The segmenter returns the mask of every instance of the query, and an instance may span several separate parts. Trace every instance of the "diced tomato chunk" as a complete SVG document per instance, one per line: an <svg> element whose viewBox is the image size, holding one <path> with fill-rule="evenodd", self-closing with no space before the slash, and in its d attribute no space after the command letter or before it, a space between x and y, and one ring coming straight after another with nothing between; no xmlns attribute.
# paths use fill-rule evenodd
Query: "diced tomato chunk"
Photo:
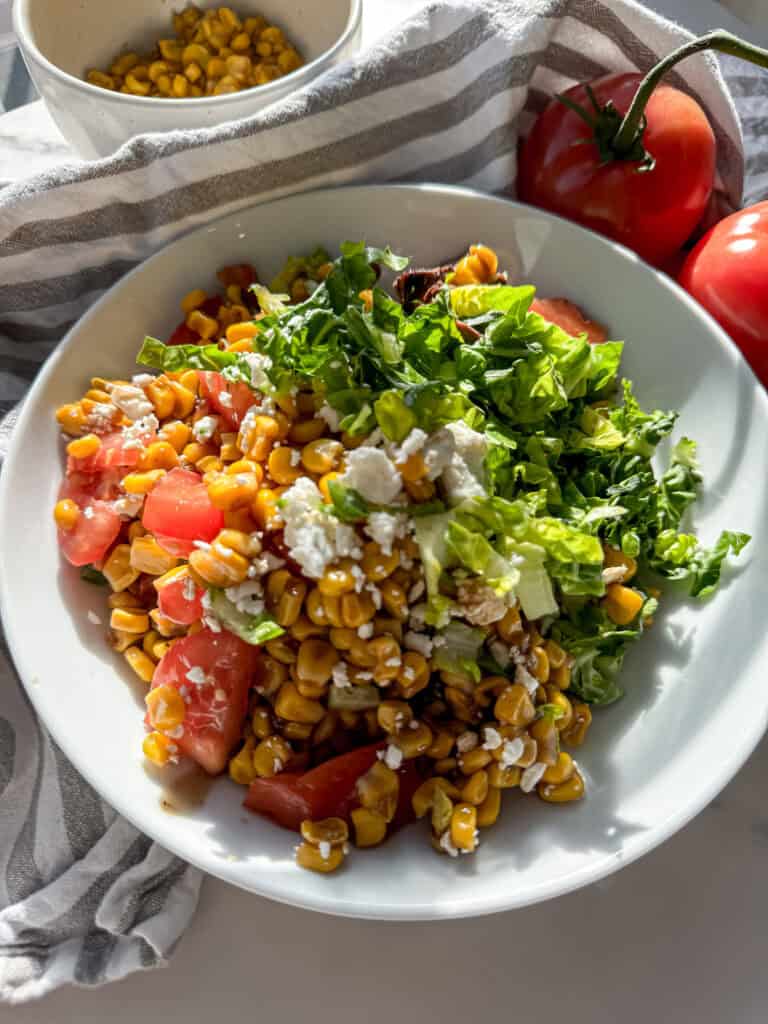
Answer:
<svg viewBox="0 0 768 1024"><path fill-rule="evenodd" d="M189 625L200 619L203 613L202 600L204 592L198 587L190 576L182 575L171 580L163 585L158 591L157 597L159 610L165 617L178 624Z"/></svg>
<svg viewBox="0 0 768 1024"><path fill-rule="evenodd" d="M231 430L237 429L248 411L256 400L254 393L244 382L227 382L220 372L209 371L199 371L200 387L201 396L207 400L212 410L222 418Z"/></svg>
<svg viewBox="0 0 768 1024"><path fill-rule="evenodd" d="M600 344L606 341L608 336L605 328L600 323L587 319L579 308L569 300L562 298L535 298L532 303L530 309L540 315L546 320L557 325L567 333L574 337L585 333L590 344Z"/></svg>
<svg viewBox="0 0 768 1024"><path fill-rule="evenodd" d="M210 542L224 526L224 516L222 511L214 507L209 498L207 489L198 473L176 467L162 477L146 497L142 519L144 527L154 534L159 544L169 552L180 557L186 557L191 553L196 540Z"/></svg>
<svg viewBox="0 0 768 1024"><path fill-rule="evenodd" d="M81 566L100 561L118 536L121 524L120 518L111 506L96 499L81 507L81 514L72 530L58 530L59 545L66 559L74 566Z"/></svg>
<svg viewBox="0 0 768 1024"><path fill-rule="evenodd" d="M67 462L67 473L100 473L110 469L126 469L137 465L142 455L142 448L131 445L120 430L102 435L100 447L94 454L84 458L77 458L69 456ZM155 438L155 430L148 430L141 435L139 439L142 445L147 445Z"/></svg>
<svg viewBox="0 0 768 1024"><path fill-rule="evenodd" d="M258 778L251 783L244 804L250 810L268 817L284 827L298 831L302 820L309 818L315 820L335 816L349 820L351 812L359 803L356 782L372 766L385 743L379 742L334 757L304 774L283 773L268 779ZM422 776L415 762L407 761L398 771L400 786L398 805L391 827L397 828L413 820L411 797L422 781Z"/></svg>
<svg viewBox="0 0 768 1024"><path fill-rule="evenodd" d="M226 767L229 756L241 735L248 704L248 693L258 658L258 649L225 630L215 633L208 628L176 640L157 666L153 678L153 686L170 685L177 689L184 687L186 709L182 735L174 739L182 752L193 759L212 775L222 772Z"/></svg>

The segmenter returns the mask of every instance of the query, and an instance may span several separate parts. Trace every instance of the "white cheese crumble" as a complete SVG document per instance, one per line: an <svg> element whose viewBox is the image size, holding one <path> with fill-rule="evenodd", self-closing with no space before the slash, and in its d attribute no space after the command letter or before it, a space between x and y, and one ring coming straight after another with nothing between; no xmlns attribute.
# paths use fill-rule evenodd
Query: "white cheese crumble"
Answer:
<svg viewBox="0 0 768 1024"><path fill-rule="evenodd" d="M132 519L136 517L141 510L143 506L145 495L141 494L130 494L116 499L113 503L113 510L122 518Z"/></svg>
<svg viewBox="0 0 768 1024"><path fill-rule="evenodd" d="M348 676L348 668L345 662L339 661L332 669L332 677L333 685L339 688L347 688L351 686L351 683Z"/></svg>
<svg viewBox="0 0 768 1024"><path fill-rule="evenodd" d="M183 582L182 590L182 594L185 600L191 601L195 598L197 590L194 580L190 576L186 576Z"/></svg>
<svg viewBox="0 0 768 1024"><path fill-rule="evenodd" d="M502 736L496 728L489 726L485 726L483 731L484 741L482 745L483 749L491 751L495 750L502 746L503 740Z"/></svg>
<svg viewBox="0 0 768 1024"><path fill-rule="evenodd" d="M408 602L414 602L421 598L425 592L425 583L423 579L419 579L413 584L408 593Z"/></svg>
<svg viewBox="0 0 768 1024"><path fill-rule="evenodd" d="M208 415L201 418L195 422L192 429L195 439L201 443L211 439L218 428L219 418L215 416Z"/></svg>
<svg viewBox="0 0 768 1024"><path fill-rule="evenodd" d="M428 439L428 435L420 428L416 427L411 430L399 447L394 447L392 454L396 465L400 465L406 463L409 458L421 450Z"/></svg>
<svg viewBox="0 0 768 1024"><path fill-rule="evenodd" d="M240 584L225 589L225 595L235 606L238 611L247 615L259 615L265 611L265 603L263 597L263 587L260 579L249 579Z"/></svg>
<svg viewBox="0 0 768 1024"><path fill-rule="evenodd" d="M452 434L444 427L430 436L423 447L423 455L427 469L428 479L435 481L449 464L455 451L455 442Z"/></svg>
<svg viewBox="0 0 768 1024"><path fill-rule="evenodd" d="M222 628L221 624L213 611L210 593L206 588L203 595L202 600L203 613L202 618L203 624L209 628L215 633L221 632Z"/></svg>
<svg viewBox="0 0 768 1024"><path fill-rule="evenodd" d="M87 425L96 433L105 433L111 430L118 411L116 406L112 402L106 403L96 403L87 416Z"/></svg>
<svg viewBox="0 0 768 1024"><path fill-rule="evenodd" d="M192 666L187 672L185 676L187 680L195 685L203 685L209 682L209 679L202 667L198 666Z"/></svg>
<svg viewBox="0 0 768 1024"><path fill-rule="evenodd" d="M384 762L388 767L394 771L400 768L403 760L403 754L400 748L393 744L389 744L384 753Z"/></svg>
<svg viewBox="0 0 768 1024"><path fill-rule="evenodd" d="M100 625L102 621L100 617L93 611L89 610L87 613L87 617L90 622L96 625Z"/></svg>
<svg viewBox="0 0 768 1024"><path fill-rule="evenodd" d="M459 753L466 753L472 751L478 746L479 740L477 733L468 730L458 735L456 742L456 746Z"/></svg>
<svg viewBox="0 0 768 1024"><path fill-rule="evenodd" d="M326 403L324 403L317 412L317 416L325 421L328 427L333 432L339 431L340 417L336 410Z"/></svg>
<svg viewBox="0 0 768 1024"><path fill-rule="evenodd" d="M290 465L294 467L300 464L301 460L301 454L298 449L292 448L290 452Z"/></svg>
<svg viewBox="0 0 768 1024"><path fill-rule="evenodd" d="M412 630L408 630L404 636L404 646L408 649L422 654L425 658L429 658L432 652L433 646L433 641L426 634L418 633Z"/></svg>
<svg viewBox="0 0 768 1024"><path fill-rule="evenodd" d="M604 583L608 584L620 582L625 578L627 571L627 566L613 566L602 569L602 578Z"/></svg>
<svg viewBox="0 0 768 1024"><path fill-rule="evenodd" d="M457 857L459 853L451 838L450 830L446 830L440 838L439 843L440 848L451 857Z"/></svg>
<svg viewBox="0 0 768 1024"><path fill-rule="evenodd" d="M515 682L524 686L530 695L534 694L538 688L539 684L538 680L531 674L523 664L517 663L515 673Z"/></svg>
<svg viewBox="0 0 768 1024"><path fill-rule="evenodd" d="M218 393L218 400L220 405L225 408L230 408L233 404L232 396L228 391L224 390Z"/></svg>
<svg viewBox="0 0 768 1024"><path fill-rule="evenodd" d="M92 519L95 514L93 507L89 505L83 509L83 514L86 519Z"/></svg>
<svg viewBox="0 0 768 1024"><path fill-rule="evenodd" d="M319 844L319 850L321 858L325 861L329 861L331 854L331 846L330 842L326 840L322 840Z"/></svg>
<svg viewBox="0 0 768 1024"><path fill-rule="evenodd" d="M501 768L506 768L513 767L523 755L525 747L523 740L518 737L513 739L504 741L501 754L500 762Z"/></svg>
<svg viewBox="0 0 768 1024"><path fill-rule="evenodd" d="M113 386L110 393L111 402L133 422L153 413L155 408L145 394L142 388L131 384L122 385L118 384Z"/></svg>
<svg viewBox="0 0 768 1024"><path fill-rule="evenodd" d="M508 646L501 641L495 640L489 644L490 653L501 668L505 668L510 664L511 658L510 652Z"/></svg>
<svg viewBox="0 0 768 1024"><path fill-rule="evenodd" d="M362 639L368 639L372 637L374 632L374 627L372 622L368 622L361 625L357 628L357 635Z"/></svg>
<svg viewBox="0 0 768 1024"><path fill-rule="evenodd" d="M362 553L354 527L339 522L323 503L321 493L310 477L299 478L282 496L281 514L285 523L284 540L293 558L309 577L317 579L322 576L327 566L341 557L362 558Z"/></svg>
<svg viewBox="0 0 768 1024"><path fill-rule="evenodd" d="M144 438L155 433L159 426L159 422L154 413L150 414L124 427L122 431L124 449L129 450L135 449L140 450L144 449Z"/></svg>
<svg viewBox="0 0 768 1024"><path fill-rule="evenodd" d="M254 389L264 392L270 390L272 385L266 371L272 367L272 361L270 357L261 353L253 352L255 353L243 353L243 360L249 366L251 382Z"/></svg>
<svg viewBox="0 0 768 1024"><path fill-rule="evenodd" d="M139 373L132 376L132 382L136 387L142 388L156 380L154 376L148 373Z"/></svg>
<svg viewBox="0 0 768 1024"><path fill-rule="evenodd" d="M524 770L521 777L520 786L521 791L525 793L531 792L541 779L547 767L544 763L537 762Z"/></svg>
<svg viewBox="0 0 768 1024"><path fill-rule="evenodd" d="M402 488L402 478L392 462L384 451L366 444L347 453L346 458L346 470L339 479L340 483L358 491L364 499L375 504L389 504L399 495Z"/></svg>
<svg viewBox="0 0 768 1024"><path fill-rule="evenodd" d="M371 512L364 526L364 532L378 544L385 556L391 555L394 540L405 536L407 523L406 517L400 513L379 512Z"/></svg>

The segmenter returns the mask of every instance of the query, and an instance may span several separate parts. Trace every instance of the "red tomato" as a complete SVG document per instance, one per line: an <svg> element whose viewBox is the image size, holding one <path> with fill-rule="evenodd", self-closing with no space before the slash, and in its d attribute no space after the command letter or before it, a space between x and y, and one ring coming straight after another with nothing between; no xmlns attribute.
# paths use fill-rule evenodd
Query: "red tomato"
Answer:
<svg viewBox="0 0 768 1024"><path fill-rule="evenodd" d="M203 613L202 602L203 592L188 575L184 575L169 581L160 588L157 595L158 606L161 613L174 622L183 625L188 625L200 619Z"/></svg>
<svg viewBox="0 0 768 1024"><path fill-rule="evenodd" d="M230 752L240 738L248 704L248 693L258 657L258 650L224 629L218 633L205 629L197 633L177 639L159 663L152 680L153 686L170 685L177 689L185 688L186 711L182 735L175 740L182 752L193 759L212 775L222 772L226 767ZM204 683L195 683L187 677L192 668L200 668L206 677Z"/></svg>
<svg viewBox="0 0 768 1024"><path fill-rule="evenodd" d="M537 313L546 320L557 325L564 331L574 337L578 337L581 333L586 333L588 341L592 344L601 344L607 340L607 333L604 327L597 322L586 319L581 310L567 299L559 298L533 299L530 310Z"/></svg>
<svg viewBox="0 0 768 1024"><path fill-rule="evenodd" d="M68 531L58 530L58 541L63 554L72 565L80 566L100 561L115 540L120 530L121 520L108 501L117 496L119 475L113 471L97 476L91 474L71 473L63 480L59 490L59 499L67 498L75 502L82 512L74 528Z"/></svg>
<svg viewBox="0 0 768 1024"><path fill-rule="evenodd" d="M182 320L177 326L167 340L166 344L170 345L193 344L202 344L203 340L199 334L186 325L186 320ZM220 296L211 296L203 302L199 308L200 312L213 317L217 316L223 301Z"/></svg>
<svg viewBox="0 0 768 1024"><path fill-rule="evenodd" d="M146 498L142 518L143 527L154 534L159 544L169 552L181 557L187 557L194 548L194 540L211 541L224 526L224 514L211 504L205 484L197 473L179 468L174 468L155 485Z"/></svg>
<svg viewBox="0 0 768 1024"><path fill-rule="evenodd" d="M284 773L268 779L258 778L251 783L244 804L250 810L268 817L284 827L298 831L302 820L309 818L314 820L335 816L349 820L351 810L360 805L355 782L375 763L377 752L386 745L378 742L332 758L304 774ZM400 827L413 819L411 797L423 779L415 763L408 761L399 770L400 790L397 810L393 822L393 827Z"/></svg>
<svg viewBox="0 0 768 1024"><path fill-rule="evenodd" d="M679 278L680 284L700 302L732 337L762 383L768 387L768 200L733 214L714 226L699 242L687 258Z"/></svg>
<svg viewBox="0 0 768 1024"><path fill-rule="evenodd" d="M239 426L248 410L255 402L254 392L243 382L227 382L220 373L209 371L200 371L198 375L200 380L200 392L202 397L206 399L214 412L222 417L230 429L235 429Z"/></svg>
<svg viewBox="0 0 768 1024"><path fill-rule="evenodd" d="M604 158L583 118L555 98L538 118L521 152L518 194L523 201L540 206L608 236L629 247L651 263L662 263L674 254L690 236L707 206L713 187L716 154L714 133L702 108L688 95L670 86L657 84L645 108L646 125L642 138L647 153L655 159L655 167L642 171L637 160ZM590 84L601 109L610 100L622 116L628 109L642 76L622 73L605 75ZM593 116L594 110L584 86L579 84L563 94Z"/></svg>
<svg viewBox="0 0 768 1024"><path fill-rule="evenodd" d="M141 448L127 446L127 440L120 430L102 435L100 448L93 455L83 458L68 457L67 464L67 473L77 472L84 473L100 473L110 469L126 469L137 465L140 460L142 453ZM149 444L155 437L155 431L147 431L141 435L140 440L143 445Z"/></svg>

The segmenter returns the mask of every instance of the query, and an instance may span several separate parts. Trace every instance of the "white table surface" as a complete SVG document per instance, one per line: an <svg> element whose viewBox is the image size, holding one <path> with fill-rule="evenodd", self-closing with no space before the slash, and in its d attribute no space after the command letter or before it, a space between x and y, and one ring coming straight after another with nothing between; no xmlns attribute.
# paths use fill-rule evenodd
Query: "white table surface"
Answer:
<svg viewBox="0 0 768 1024"><path fill-rule="evenodd" d="M737 778L699 817L661 848L603 882L539 906L470 921L406 924L347 921L287 908L244 893L212 878L205 881L197 916L166 970L146 972L99 990L62 989L39 1002L0 1011L0 1024L176 1024L203 1024L218 1019L324 1024L383 1024L416 1018L453 1024L486 1015L538 1024L563 1017L571 1024L764 1024L768 1019L768 974L765 955L768 936L768 739L764 741ZM39 103L0 118L0 181L18 178L67 155L67 148ZM709 0L651 0L649 5L699 31L720 26L744 33L746 27ZM417 4L417 0L367 0L365 35L369 41ZM729 5L761 27L750 34L755 41L768 38L768 0L729 0Z"/></svg>

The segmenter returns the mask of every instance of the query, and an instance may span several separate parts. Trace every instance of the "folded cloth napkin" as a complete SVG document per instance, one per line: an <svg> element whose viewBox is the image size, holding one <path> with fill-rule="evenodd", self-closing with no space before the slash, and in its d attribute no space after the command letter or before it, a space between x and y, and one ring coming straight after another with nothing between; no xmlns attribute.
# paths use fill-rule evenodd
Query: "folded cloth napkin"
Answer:
<svg viewBox="0 0 768 1024"><path fill-rule="evenodd" d="M6 412L22 397L43 360L76 318L125 272L179 234L233 210L295 191L362 181L441 181L496 191L514 190L517 140L552 93L610 70L644 70L688 35L629 0L446 0L428 5L379 45L263 114L213 130L138 138L107 160L69 166L0 191L0 399ZM0 652L0 996L15 1002L38 996L67 981L92 986L165 961L195 910L200 877L115 815L65 760L35 718L17 682L7 653ZM669 80L688 89L706 107L718 137L718 186L727 201L736 206L742 197L745 161L737 113L715 59L703 55L688 61ZM759 149L760 107L768 93L767 78L740 66L731 79L734 95L744 106L751 195L768 183L768 148ZM8 419L0 440L0 455L11 431Z"/></svg>

